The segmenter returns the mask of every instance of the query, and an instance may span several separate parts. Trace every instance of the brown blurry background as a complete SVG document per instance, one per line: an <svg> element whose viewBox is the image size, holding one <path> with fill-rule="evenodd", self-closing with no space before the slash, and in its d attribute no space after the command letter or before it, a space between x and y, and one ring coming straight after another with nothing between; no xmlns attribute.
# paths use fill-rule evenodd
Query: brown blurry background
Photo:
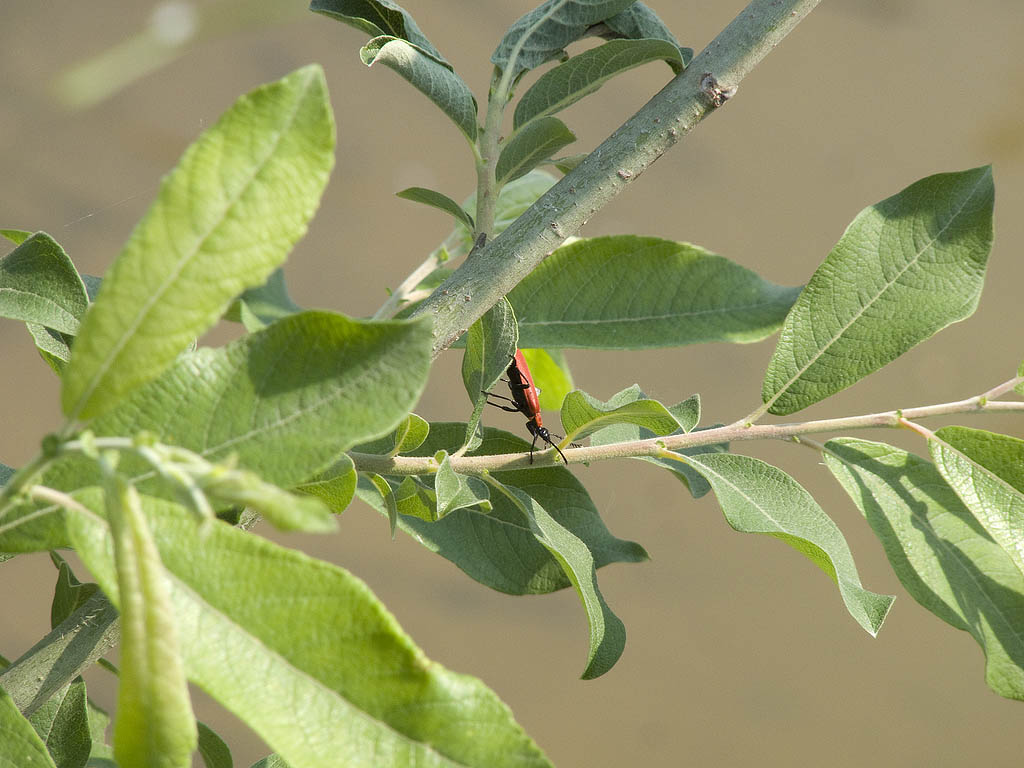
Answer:
<svg viewBox="0 0 1024 768"><path fill-rule="evenodd" d="M878 639L869 638L847 614L833 584L807 561L772 538L734 535L711 496L695 503L669 475L634 461L576 468L614 534L643 543L653 561L602 570L602 589L630 633L624 657L605 678L583 683L587 627L576 596L570 593L516 599L489 591L402 535L392 543L385 522L359 502L344 514L338 536L273 538L345 566L367 581L431 658L482 678L511 706L522 724L559 766L688 765L1020 765L1021 704L996 697L983 683L983 657L973 640L929 615L903 592L864 520L811 452L779 444L737 446L786 469L809 488L846 533L866 588L900 595ZM980 311L854 387L801 415L812 418L947 401L974 395L1010 377L1023 356L1020 299L1024 237L1024 7L1019 1L827 0L742 83L737 97L684 140L587 225L585 234L636 233L692 241L785 284L804 283L858 211L928 174L995 163L997 236ZM318 216L286 266L292 294L300 304L365 316L450 230L444 215L396 198L394 192L411 185L433 187L459 200L473 189L473 166L461 136L431 104L385 67L367 70L357 57L367 35L304 10L304 2L199 2L200 12L216 18L179 57L92 107L72 111L57 103L52 83L70 67L137 35L147 24L154 6L120 0L68 3L4 0L0 19L0 227L48 230L85 273L103 273L184 148L243 92L314 60L325 67L338 124L337 165ZM637 353L569 352L577 384L602 399L635 382L667 404L701 392L706 422L733 421L755 408L772 341L750 346L711 345ZM59 423L58 384L17 322L0 322L0 461L17 466L33 455L42 436ZM487 59L505 28L534 1L406 0L403 4L483 101L490 70ZM15 659L46 631L55 572L44 554L1 565L0 653ZM565 114L582 151L591 149L670 77L665 65L649 65L613 81ZM743 2L648 0L682 42L698 51L742 8ZM432 421L467 417L455 353L442 357L417 411ZM227 738L241 767L266 753L256 736L199 693L197 714ZM965 418L969 424L1024 435L1020 419ZM110 675L91 672L92 693L112 704ZM492 412L487 422L526 434L520 417ZM909 435L860 433L925 452ZM212 344L237 331L213 333Z"/></svg>

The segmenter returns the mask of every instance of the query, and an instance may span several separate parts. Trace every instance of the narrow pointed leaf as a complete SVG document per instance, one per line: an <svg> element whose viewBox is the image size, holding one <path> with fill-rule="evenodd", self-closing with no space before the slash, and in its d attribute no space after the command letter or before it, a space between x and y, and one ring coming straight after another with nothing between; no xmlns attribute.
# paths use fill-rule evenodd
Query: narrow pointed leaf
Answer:
<svg viewBox="0 0 1024 768"><path fill-rule="evenodd" d="M54 551L50 551L50 558L58 568L58 576L51 608L51 628L55 628L92 597L98 590L98 586L93 583L82 583L77 579L65 560Z"/></svg>
<svg viewBox="0 0 1024 768"><path fill-rule="evenodd" d="M928 177L859 213L803 291L786 320L763 383L762 396L769 413L790 414L830 396L880 368L950 324L970 316L977 307L992 241L993 183L990 165L956 173L945 173Z"/></svg>
<svg viewBox="0 0 1024 768"><path fill-rule="evenodd" d="M57 768L42 741L30 722L24 718L6 691L0 688L0 759L0 765L16 768L27 765L42 768Z"/></svg>
<svg viewBox="0 0 1024 768"><path fill-rule="evenodd" d="M632 424L644 428L657 435L666 435L681 429L681 425L670 411L660 402L646 397L636 384L614 395L605 403L579 390L570 393L562 403L561 420L568 441L581 439L613 424Z"/></svg>
<svg viewBox="0 0 1024 768"><path fill-rule="evenodd" d="M1024 574L1024 440L976 429L955 426L940 428L928 442L932 458L942 475L989 535L1004 549L1020 571Z"/></svg>
<svg viewBox="0 0 1024 768"><path fill-rule="evenodd" d="M403 39L425 51L439 62L450 67L440 53L423 34L411 15L400 6L390 0L312 0L310 10L324 15L361 30L373 37L385 35Z"/></svg>
<svg viewBox="0 0 1024 768"><path fill-rule="evenodd" d="M1024 638L1020 630L1020 617L1024 615L1024 577L1014 565L1010 556L983 530L931 462L913 454L886 444L840 437L826 443L824 455L826 465L859 508L882 543L889 561L902 584L917 602L953 627L969 632L985 653L985 675L987 684L1000 695L1024 701Z"/></svg>
<svg viewBox="0 0 1024 768"><path fill-rule="evenodd" d="M126 768L188 768L198 739L178 640L178 623L162 563L135 489L119 476L112 476L106 484L106 500L117 578L116 594L121 623L121 644L118 707L114 730L114 753L118 763Z"/></svg>
<svg viewBox="0 0 1024 768"><path fill-rule="evenodd" d="M201 721L198 725L199 742L198 746L205 768L233 768L233 762L229 748L220 736Z"/></svg>
<svg viewBox="0 0 1024 768"><path fill-rule="evenodd" d="M56 693L30 716L29 720L44 743L57 768L69 768L73 766L84 766L90 754L91 743L86 702L86 687L83 679L79 678ZM35 763L17 763L11 765L35 765ZM5 762L0 758L0 765Z"/></svg>
<svg viewBox="0 0 1024 768"><path fill-rule="evenodd" d="M589 27L617 14L632 4L633 0L549 0L520 17L508 30L491 57L491 61L502 70L510 70L514 77L525 71L562 56L567 45L585 36Z"/></svg>
<svg viewBox="0 0 1024 768"><path fill-rule="evenodd" d="M520 325L520 347L638 349L724 341L746 343L761 340L778 330L800 290L767 282L748 269L693 245L655 238L628 235L581 239L557 249L508 295Z"/></svg>
<svg viewBox="0 0 1024 768"><path fill-rule="evenodd" d="M466 335L466 349L463 356L462 367L463 382L470 400L475 406L468 424L464 444L473 447L479 442L476 438L481 417L488 399L486 393L506 370L516 351L518 335L515 317L507 300L503 298L472 325Z"/></svg>
<svg viewBox="0 0 1024 768"><path fill-rule="evenodd" d="M400 75L442 110L471 143L475 142L477 134L477 103L471 91L459 75L416 46L395 37L383 36L374 38L360 50L361 59L368 67L379 61Z"/></svg>
<svg viewBox="0 0 1024 768"><path fill-rule="evenodd" d="M322 69L310 65L244 96L186 151L176 168L163 180L157 199L142 219L103 282L99 295L84 319L63 382L62 405L66 415L87 420L109 409L133 390L160 374L197 337L213 324L243 290L264 283L272 271L282 263L313 217L333 163L334 125Z"/></svg>
<svg viewBox="0 0 1024 768"><path fill-rule="evenodd" d="M241 719L290 765L312 768L380 764L383 754L388 764L448 767L542 768L550 764L495 694L477 679L451 672L425 657L364 583L344 570L219 523L203 539L182 508L152 499L145 506L165 566L188 678ZM109 587L109 538L102 520L74 516L76 548L106 591Z"/></svg>
<svg viewBox="0 0 1024 768"><path fill-rule="evenodd" d="M681 71L684 63L678 46L663 40L642 39L638 40L614 40L583 52L543 74L521 97L514 112L514 128L518 129L533 119L557 113L597 90L612 77L644 64L660 60L666 61L677 71Z"/></svg>
<svg viewBox="0 0 1024 768"><path fill-rule="evenodd" d="M564 147L576 139L575 135L559 119L552 117L543 117L535 120L513 135L504 146L499 156L496 169L497 184L501 185L521 177L550 158Z"/></svg>
<svg viewBox="0 0 1024 768"><path fill-rule="evenodd" d="M492 511L487 514L476 508L458 509L435 523L403 515L398 517L398 525L422 545L451 561L472 578L493 589L510 594L542 594L569 587L570 583L561 567L547 550L537 542L518 509L502 494L491 494ZM563 526L584 542L593 555L598 568L613 562L641 562L649 558L640 544L616 538L609 532L583 485L563 467L547 467L493 473L504 485L522 489L531 495ZM482 445L468 455L494 455L528 450L529 442L507 432L486 428ZM459 423L432 423L429 439L414 454L429 457L441 449L458 445L466 426ZM388 514L376 493L372 494L361 484L356 495L384 515Z"/></svg>
<svg viewBox="0 0 1024 768"><path fill-rule="evenodd" d="M787 543L811 561L834 581L851 616L873 637L877 634L894 598L865 590L862 586L849 548L839 529L804 488L784 472L757 459L737 454L700 454L684 458L711 484L728 523L737 531L772 535Z"/></svg>
<svg viewBox="0 0 1024 768"><path fill-rule="evenodd" d="M582 679L593 679L606 673L620 658L625 646L625 628L621 621L609 608L597 584L597 573L592 553L582 541L559 523L531 496L517 488L505 488L505 492L512 495L520 511L525 517L536 540L545 547L559 564L575 589L584 607L590 630L588 660Z"/></svg>
<svg viewBox="0 0 1024 768"><path fill-rule="evenodd" d="M447 196L439 192L421 187L410 187L395 194L400 198L424 204L441 210L451 215L459 222L463 224L470 230L474 229L474 223L472 217L457 203Z"/></svg>
<svg viewBox="0 0 1024 768"><path fill-rule="evenodd" d="M35 324L73 335L78 331L79 323L88 305L86 290L81 278L63 248L47 234L38 232L25 239L19 246L0 260L0 316Z"/></svg>
<svg viewBox="0 0 1024 768"><path fill-rule="evenodd" d="M20 245L32 235L33 233L29 231L17 229L0 229L0 235L11 242L16 246Z"/></svg>
<svg viewBox="0 0 1024 768"><path fill-rule="evenodd" d="M539 400L541 408L545 410L559 410L566 396L575 388L566 356L562 350L522 349L521 351L529 367L535 383L539 390Z"/></svg>

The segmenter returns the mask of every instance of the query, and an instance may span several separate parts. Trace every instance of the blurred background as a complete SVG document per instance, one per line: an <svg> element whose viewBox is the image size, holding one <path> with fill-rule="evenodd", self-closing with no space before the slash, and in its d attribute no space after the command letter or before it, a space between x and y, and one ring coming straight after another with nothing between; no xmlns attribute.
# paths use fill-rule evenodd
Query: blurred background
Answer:
<svg viewBox="0 0 1024 768"><path fill-rule="evenodd" d="M671 476L635 461L576 468L614 534L643 543L652 562L602 570L602 590L630 633L624 657L606 677L583 683L587 626L574 593L518 599L491 592L401 534L391 542L385 521L357 501L344 515L338 536L268 536L344 566L366 580L430 657L456 670L481 676L512 708L521 723L559 766L684 765L1020 765L1021 706L987 690L979 646L917 606L901 588L864 520L811 451L779 444L738 446L789 471L812 492L846 534L867 589L900 595L877 640L866 635L847 614L832 582L776 539L733 534L711 496L695 502ZM1024 71L1019 56L1024 10L1019 0L831 0L823 3L742 84L738 94L590 221L583 234L637 233L694 242L784 284L803 284L859 210L930 174L994 163L997 194L995 244L979 312L859 384L804 413L806 418L853 414L967 398L1011 377L1023 355L1019 290L1024 273ZM297 303L366 317L451 229L444 215L393 196L408 185L432 187L460 200L473 190L474 172L464 139L432 105L384 66L368 70L357 57L367 35L307 11L303 1L213 0L156 4L109 0L66 4L5 0L0 15L0 227L45 230L60 241L83 273L103 274L184 148L242 93L312 61L326 69L338 126L337 166L318 215L285 267ZM754 410L773 343L746 346L712 345L633 353L569 352L577 385L603 399L636 381L651 396L673 404L699 391L707 423L734 420ZM42 437L59 424L58 381L37 355L22 325L0 322L0 461L16 467L34 454ZM490 71L489 56L507 25L535 4L532 0L405 0L404 6L484 103ZM55 572L44 553L2 564L0 653L15 659L46 632ZM565 122L578 133L577 153L592 148L669 80L669 69L658 63L619 77L565 113ZM683 44L699 51L744 6L743 2L648 0ZM458 353L443 356L416 411L430 420L465 419ZM197 713L229 741L241 767L268 751L253 734L197 691ZM1024 422L988 416L963 422L1024 437ZM93 697L111 706L115 687L102 669L89 677ZM925 453L912 434L859 433ZM522 418L493 410L488 423L525 434ZM239 330L217 329L204 343L221 343Z"/></svg>

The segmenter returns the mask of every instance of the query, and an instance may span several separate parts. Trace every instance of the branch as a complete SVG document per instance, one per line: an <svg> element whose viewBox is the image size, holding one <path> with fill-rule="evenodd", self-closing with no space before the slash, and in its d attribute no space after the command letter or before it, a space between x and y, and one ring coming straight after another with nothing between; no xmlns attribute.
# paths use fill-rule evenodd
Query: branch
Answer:
<svg viewBox="0 0 1024 768"><path fill-rule="evenodd" d="M678 140L734 93L739 83L821 0L753 0L682 72L492 242L469 259L413 313L434 315L433 357L437 357L566 238L576 233L586 220L615 197Z"/></svg>
<svg viewBox="0 0 1024 768"><path fill-rule="evenodd" d="M674 452L717 443L757 440L798 438L810 434L877 428L905 428L916 419L959 413L1000 412L1024 412L1024 401L988 401L985 394L954 402L840 418L766 425L738 422L731 425L670 436L581 448L562 447L568 463L573 464L616 458L663 457L668 450ZM438 463L433 457L394 457L351 453L357 470L389 475L408 475L429 474L437 471ZM530 467L529 453L507 454L450 458L452 469L461 474L481 475L487 472ZM536 466L552 466L560 463L550 453L535 456Z"/></svg>

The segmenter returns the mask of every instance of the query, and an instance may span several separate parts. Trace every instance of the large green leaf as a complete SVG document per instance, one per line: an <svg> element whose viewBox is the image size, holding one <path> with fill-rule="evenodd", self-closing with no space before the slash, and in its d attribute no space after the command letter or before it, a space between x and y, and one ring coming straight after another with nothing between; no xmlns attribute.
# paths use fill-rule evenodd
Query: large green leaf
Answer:
<svg viewBox="0 0 1024 768"><path fill-rule="evenodd" d="M182 356L172 369L133 395L123 406L98 419L92 427L99 436L133 435L146 430L158 442L185 447L212 462L235 456L241 466L282 487L289 488L310 479L329 467L343 451L359 443L387 433L406 417L424 387L430 364L430 324L417 321L358 322L333 313L312 311L293 315L220 349L203 348ZM63 546L62 513L54 507L21 504L0 520L0 551L32 551ZM98 481L92 461L64 461L45 477L46 484L69 491ZM125 457L121 465L141 476L151 469ZM155 478L142 485L148 492L157 492Z"/></svg>
<svg viewBox="0 0 1024 768"><path fill-rule="evenodd" d="M519 510L501 494L491 494L493 509L487 513L471 508L458 509L435 523L404 515L399 516L398 525L422 545L451 561L472 578L493 589L510 594L543 594L570 586L565 573L549 552L538 543ZM558 523L587 545L598 568L613 562L641 562L649 558L641 545L614 537L608 530L583 485L567 470L559 466L495 472L495 477L504 485L521 489L537 500ZM466 427L459 423L433 423L428 440L415 451L415 455L432 456L439 450L458 446ZM494 455L528 450L529 442L503 431L486 427L482 444L468 455ZM356 494L386 517L387 511L379 497L361 482Z"/></svg>
<svg viewBox="0 0 1024 768"><path fill-rule="evenodd" d="M517 130L531 120L556 113L594 92L614 76L646 63L665 59L677 71L682 70L683 62L679 48L668 41L652 39L635 40L614 40L579 54L542 75L521 97L514 112L514 126Z"/></svg>
<svg viewBox="0 0 1024 768"><path fill-rule="evenodd" d="M611 669L621 656L625 645L625 628L622 622L609 608L597 585L597 573L592 552L583 541L557 522L537 500L521 490L496 483L513 501L526 520L535 539L549 551L571 582L582 602L589 626L589 648L587 665L582 675L582 679L592 679L601 676Z"/></svg>
<svg viewBox="0 0 1024 768"><path fill-rule="evenodd" d="M445 59L423 34L410 14L391 0L312 0L310 10L324 15L361 30L374 37L387 35L402 39L425 51L439 62L451 68Z"/></svg>
<svg viewBox="0 0 1024 768"><path fill-rule="evenodd" d="M988 534L1002 547L1020 571L1024 574L1024 440L976 429L956 426L940 428L928 442L932 458L940 472Z"/></svg>
<svg viewBox="0 0 1024 768"><path fill-rule="evenodd" d="M589 27L617 14L632 4L633 0L548 0L521 17L509 28L491 57L491 61L500 69L511 71L513 77L553 59L564 56L564 47L586 35Z"/></svg>
<svg viewBox="0 0 1024 768"><path fill-rule="evenodd" d="M672 413L661 403L646 396L636 384L610 397L608 402L602 402L580 390L572 391L564 400L561 409L561 420L568 441L580 440L603 429L615 424L628 424L643 428L656 435L665 435L681 430L682 426Z"/></svg>
<svg viewBox="0 0 1024 768"><path fill-rule="evenodd" d="M655 238L626 235L577 240L556 250L509 294L520 327L520 347L638 349L724 341L745 343L763 339L777 330L800 290L767 282L751 271L693 245Z"/></svg>
<svg viewBox="0 0 1024 768"><path fill-rule="evenodd" d="M850 438L837 438L826 443L824 455L826 464L863 514L882 543L889 560L901 583L918 603L955 628L969 632L984 651L986 681L993 690L1003 696L1024 700L1024 638L1021 633L1021 618L1024 614L1024 578L1005 551L987 534L930 462L903 450L885 444Z"/></svg>
<svg viewBox="0 0 1024 768"><path fill-rule="evenodd" d="M979 299L992 240L994 189L990 165L970 170L927 177L859 213L798 298L787 319L764 379L762 397L769 413L788 414L811 405L855 383L945 327L972 314Z"/></svg>
<svg viewBox="0 0 1024 768"><path fill-rule="evenodd" d="M186 151L176 168L163 180L157 200L142 219L102 283L99 295L85 316L63 381L62 406L69 417L87 419L105 412L133 390L160 374L192 341L214 323L244 289L263 284L304 232L318 205L333 163L334 125L322 69L312 64L244 96Z"/></svg>
<svg viewBox="0 0 1024 768"><path fill-rule="evenodd" d="M468 213L452 199L440 192L422 187L410 187L396 193L397 197L430 206L443 211L449 214L468 229L473 230L475 226L472 216Z"/></svg>
<svg viewBox="0 0 1024 768"><path fill-rule="evenodd" d="M368 67L379 61L392 69L425 95L449 117L471 143L475 142L477 134L477 103L469 88L459 75L420 48L402 39L390 36L381 36L373 39L360 50L361 59Z"/></svg>
<svg viewBox="0 0 1024 768"><path fill-rule="evenodd" d="M57 768L42 741L30 722L24 718L6 691L0 688L0 751L0 766L7 768L21 768L27 765L40 768Z"/></svg>
<svg viewBox="0 0 1024 768"><path fill-rule="evenodd" d="M500 185L521 177L551 157L565 146L575 141L575 135L556 117L541 117L526 125L522 130L515 133L502 148L496 167L496 181Z"/></svg>
<svg viewBox="0 0 1024 768"><path fill-rule="evenodd" d="M71 335L77 333L80 320L88 305L86 290L81 278L63 248L46 233L38 232L26 239L15 249L0 260L0 316L37 324Z"/></svg>
<svg viewBox="0 0 1024 768"><path fill-rule="evenodd" d="M289 764L305 768L395 765L504 768L548 767L543 753L516 723L507 707L478 679L453 673L426 658L364 583L342 569L219 523L202 536L182 508L149 498L145 505L166 572L188 677L248 725ZM112 586L109 533L100 519L73 517L76 549L106 591Z"/></svg>
<svg viewBox="0 0 1024 768"><path fill-rule="evenodd" d="M710 453L686 456L685 460L704 476L711 485L728 522L736 531L771 535L787 543L811 561L834 581L851 616L873 637L877 634L894 598L865 590L861 584L851 552L840 530L802 486L781 470L754 458L741 455Z"/></svg>
<svg viewBox="0 0 1024 768"><path fill-rule="evenodd" d="M123 768L189 768L198 737L178 642L178 628L167 579L136 489L120 476L114 475L106 478L106 510L113 547L113 563L116 574L116 591L113 584L104 584L105 592L116 600L121 622L120 665L117 717L114 728L114 756Z"/></svg>
<svg viewBox="0 0 1024 768"><path fill-rule="evenodd" d="M679 46L678 41L653 10L641 2L636 2L616 15L604 20L603 25L608 29L599 31L602 38L609 39L627 38L632 39L657 39L666 41L678 47L681 53L683 66L688 65L693 56L693 49ZM671 60L669 64L677 74L682 68L677 69Z"/></svg>

